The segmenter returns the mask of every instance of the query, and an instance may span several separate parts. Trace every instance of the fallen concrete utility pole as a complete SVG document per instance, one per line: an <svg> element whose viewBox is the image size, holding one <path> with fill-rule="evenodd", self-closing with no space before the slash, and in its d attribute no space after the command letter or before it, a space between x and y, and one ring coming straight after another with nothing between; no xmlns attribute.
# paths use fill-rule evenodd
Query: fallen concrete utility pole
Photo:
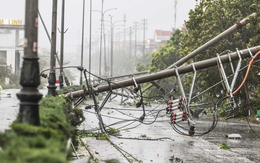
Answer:
<svg viewBox="0 0 260 163"><path fill-rule="evenodd" d="M256 16L256 13L253 13L248 17L242 20L229 28L214 38L209 41L192 52L186 56L182 58L167 68L166 70L174 68L175 66L179 67L180 66L189 60L189 59L194 58L194 57L208 48L212 46L221 40L228 35L232 33L238 29L241 29L248 21L250 17L255 16ZM154 81L152 84L143 89L143 92L147 91L149 89L156 83L158 86L159 84Z"/></svg>
<svg viewBox="0 0 260 163"><path fill-rule="evenodd" d="M134 76L139 75L147 74L148 72L149 71L144 71L142 72L138 72L136 73L123 75L111 77L105 78L107 80L115 79L119 78L130 77Z"/></svg>
<svg viewBox="0 0 260 163"><path fill-rule="evenodd" d="M111 80L121 78L128 77L132 77L138 75L143 75L148 73L148 71L142 71L144 72L139 72L131 74L122 75L118 76L110 77L102 79L98 79L94 81L107 80Z"/></svg>
<svg viewBox="0 0 260 163"><path fill-rule="evenodd" d="M155 81L156 80L167 78L173 76L175 76L175 69L168 69L170 70L165 70L152 74L145 75L141 76L135 78L136 83L138 84ZM197 71L198 70L207 68L218 65L217 64L217 57L205 60L194 63L194 65ZM133 80L132 79L129 79L125 80L119 81L112 83L111 84L111 88L112 90L120 88L125 87L131 86L135 84ZM241 56L242 58L246 58L251 56L250 53L254 54L260 51L260 46L256 46L248 49L241 50ZM236 52L234 52L229 54L220 56L222 63L226 63L229 62L229 55L231 59L233 61L240 59ZM177 68L180 75L181 74L187 73L193 71L193 67L192 64L191 64L183 66ZM109 84L105 84L99 86L94 89L98 93L107 91L111 90ZM66 94L66 98L71 96L76 98L81 96L85 93L82 89L81 91L78 91ZM86 91L87 96L88 95L88 91Z"/></svg>

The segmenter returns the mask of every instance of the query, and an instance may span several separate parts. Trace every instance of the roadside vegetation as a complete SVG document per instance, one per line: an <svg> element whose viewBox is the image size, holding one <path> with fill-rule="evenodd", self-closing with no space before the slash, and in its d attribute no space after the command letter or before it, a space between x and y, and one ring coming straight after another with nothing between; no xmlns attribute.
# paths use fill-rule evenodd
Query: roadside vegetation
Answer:
<svg viewBox="0 0 260 163"><path fill-rule="evenodd" d="M169 40L166 45L162 46L156 51L151 53L152 58L150 64L144 63L137 63L137 69L142 69L139 71L149 70L150 73L160 71L165 69L181 58L187 55L202 45L244 18L255 12L259 16L255 17L251 17L249 23L241 29L229 35L217 44L204 51L188 62L194 61L195 62L215 57L218 52L221 55L236 51L236 47L240 50L256 46L260 44L260 16L260 0L250 0L246 1L242 0L217 0L213 1L209 0L198 0L198 4L194 10L190 10L189 15L189 20L185 23L188 30L182 30L176 29ZM256 115L256 111L260 109L259 105L260 101L259 97L260 93L259 82L260 62L255 62L251 70L246 83L239 92L235 96L237 103L241 98L241 110L236 114L244 116L248 114L248 110L251 110L254 115ZM206 69L197 71L196 82L194 91L201 91L205 90L221 80L219 67L217 66ZM223 97L226 93L226 91L222 84L219 85L209 90L201 97L192 102L197 103L206 102ZM171 78L165 79L160 82L163 87L168 90L174 89L173 82L176 81L174 76ZM182 81L186 92L189 92L190 87L193 75L193 73L189 73ZM159 90L153 87L153 88L146 92L144 96L151 97L155 97L164 95ZM240 72L235 87L236 89L244 79L246 68ZM233 74L229 63L224 65L227 76ZM222 116L226 116L226 110L231 109L223 104L220 110L223 113ZM243 60L241 68L249 64L250 58ZM178 86L176 86L173 95L178 97ZM146 83L141 87L144 88L151 83ZM233 62L234 69L237 64Z"/></svg>
<svg viewBox="0 0 260 163"><path fill-rule="evenodd" d="M75 147L77 148L79 143L76 137L77 134L76 127L78 125L85 120L81 109L75 108L73 110L72 106L71 101L62 97L57 97L47 96L40 101L40 126L34 126L26 124L20 124L15 121L11 126L11 130L6 131L4 134L0 134L0 163L21 163L26 162L41 163L45 163L49 162L54 163L66 163L71 153L70 148L70 144L67 145L69 139L71 139Z"/></svg>

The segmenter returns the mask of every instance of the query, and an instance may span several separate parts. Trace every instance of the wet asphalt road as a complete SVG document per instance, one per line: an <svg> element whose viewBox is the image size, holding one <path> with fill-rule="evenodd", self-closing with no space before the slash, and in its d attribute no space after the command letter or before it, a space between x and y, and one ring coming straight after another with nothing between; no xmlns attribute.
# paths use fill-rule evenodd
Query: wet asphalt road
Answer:
<svg viewBox="0 0 260 163"><path fill-rule="evenodd" d="M220 120L216 128L211 132L201 137L190 137L177 134L172 128L169 122L169 117L165 115L165 111L162 111L155 123L149 125L141 124L137 122L128 126L131 122L115 125L111 127L120 129L122 137L121 139L111 136L112 142L118 145L135 157L145 163L151 162L160 163L171 163L171 157L178 158L184 162L193 163L210 163L214 162L225 163L247 163L260 162L260 140L254 135L246 122L234 120L227 120L229 121ZM107 108L104 108L101 112L103 119L105 125L109 125L122 120L120 119L128 119L139 118L142 114L141 108L130 107L119 105L120 101L120 98L106 104ZM89 147L93 155L100 160L105 160L113 158L118 159L121 163L128 162L108 141L97 140L94 138L85 138L85 142ZM95 128L99 128L97 119L95 114L89 112L89 111L94 112L93 108L84 113L86 120L81 127L86 130L93 131ZM204 116L200 119L195 119L196 123L196 128L200 131L206 131L212 124L212 116ZM226 134L240 134L243 139L227 139ZM124 139L122 138L156 139L165 137L173 139L175 140L165 139L153 141L151 140L144 140ZM260 125L251 124L252 128L260 135ZM153 121L156 114L155 113L148 117L144 122L149 122ZM231 148L229 150L219 149L219 146L224 143ZM154 105L151 107L146 107L147 110L152 110L159 105ZM165 108L164 104L155 109L158 110ZM138 125L140 126L131 129L127 129ZM88 154L83 150L81 151L85 154ZM146 113L148 116L148 111Z"/></svg>
<svg viewBox="0 0 260 163"><path fill-rule="evenodd" d="M169 118L162 110L156 122L149 125L140 124L139 122L132 123L132 121L128 121L111 127L116 128L120 128L121 134L120 139L111 135L111 141L126 151L139 160L141 160L145 163L171 163L171 157L178 158L184 162L197 163L217 162L226 163L249 163L260 162L260 139L256 138L250 129L247 123L234 120L224 121L220 121L215 129L208 134L201 137L190 137L179 135L174 131L169 123ZM106 107L101 112L103 118L104 124L109 125L122 120L130 120L134 118L139 118L142 114L141 108L129 107L119 105L120 97L106 104ZM95 138L88 137L83 139L84 143L87 145L94 157L99 159L100 163L113 158L118 160L122 163L128 162L117 149L112 146L111 143L105 140L98 140ZM3 98L0 101L0 132L4 132L16 117L19 109L19 103L15 94L20 90L9 90L12 94L12 98ZM89 112L94 112L93 108L89 110L83 112L87 120L80 126L80 129L91 130L96 133L95 129L99 127L96 115ZM198 130L208 129L211 124L211 117L203 117L202 119L196 120ZM243 138L240 140L226 139L225 134L240 134ZM154 111L144 122L149 123L153 121L156 114ZM258 125L251 124L252 128L260 135L260 126ZM230 147L230 150L225 150L217 148L223 143ZM90 155L82 146L78 152L87 156ZM166 137L171 139L165 139L153 141L148 139L153 139L164 138ZM147 110L151 110L158 105L153 105L153 107L146 107ZM160 110L166 107L162 105L155 109ZM128 139L130 138L147 139L145 140ZM83 105L80 107L85 110ZM145 114L149 115L148 111ZM43 90L44 95L46 91Z"/></svg>

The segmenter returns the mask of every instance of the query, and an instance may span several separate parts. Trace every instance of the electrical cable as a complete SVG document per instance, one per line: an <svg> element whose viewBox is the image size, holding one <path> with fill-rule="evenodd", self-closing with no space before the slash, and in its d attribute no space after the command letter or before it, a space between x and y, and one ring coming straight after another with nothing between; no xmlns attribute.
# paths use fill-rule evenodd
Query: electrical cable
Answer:
<svg viewBox="0 0 260 163"><path fill-rule="evenodd" d="M218 121L217 110L217 109L221 103L222 103L224 99L225 99L229 97L228 95L218 101L214 110L213 117L213 122L211 126L208 131L204 132L197 132L193 135L196 136L201 136L208 133L213 130L216 126ZM237 89L237 90L232 93L232 95L233 95L239 91L245 82L248 76L251 66L252 65L254 60L260 53L260 51L259 51L250 62L249 66L248 67L246 75L243 81ZM175 125L172 125L174 130L178 133L183 134L189 136L189 134L187 134L181 131L176 127L178 127L182 128L183 127L178 125L178 123L175 127ZM162 110L158 111L155 117L154 121L150 122L151 123L146 123L142 122L142 124L149 125L153 123L157 120L159 113L163 110L165 110L166 109L162 109ZM105 128L103 123L102 118L100 113L98 113L98 117L102 127L105 131ZM87 71L89 73L93 75L94 76L98 77L100 79L105 80L105 81L110 82L111 81L108 81L89 72ZM129 124L124 126L122 127L124 127L134 123L137 120L135 119L133 120L130 121L134 121ZM128 122L124 120L125 121L118 122L114 124L118 124L122 122ZM111 82L112 83L116 85L121 85ZM133 90L129 90L131 89L126 88L127 90L131 91ZM149 114L152 114L152 111L150 111ZM124 88L126 87L122 86L120 86ZM141 94L141 99L143 98ZM143 111L145 111L144 108ZM223 81L222 79L221 82ZM197 96L193 97L194 98ZM239 71L241 71L240 69Z"/></svg>
<svg viewBox="0 0 260 163"><path fill-rule="evenodd" d="M252 58L250 62L247 70L246 75L243 80L239 87L233 92L232 91L232 95L236 94L241 88L244 84L247 78L252 64L253 64L254 60L260 53L260 51L258 52L257 52L253 58ZM217 124L217 120L215 124L215 118L211 127L208 131L203 133L199 133L200 137L201 136L208 133L213 130L216 126ZM215 112L216 114L218 106L223 102L223 100L229 97L229 95L226 95L226 96L219 100L216 105ZM185 134L185 135L187 134L180 131L173 125L171 126L173 126L175 131L178 131L178 133ZM196 134L193 135L197 136L199 134L194 135ZM218 118L217 114L216 115Z"/></svg>
<svg viewBox="0 0 260 163"><path fill-rule="evenodd" d="M207 89L203 91L199 94L191 98L191 100L194 99L203 94L209 90L215 87L220 84L223 80L221 80L221 81L215 84ZM248 66L245 66L238 71L241 71L248 67L250 65L246 65ZM235 74L233 74L229 76L228 75L227 79L233 76ZM260 60L260 59L254 62L255 63L260 61Z"/></svg>
<svg viewBox="0 0 260 163"><path fill-rule="evenodd" d="M252 128L249 122L248 117L249 116L246 116L247 120L247 122L252 132L259 138L260 138L260 137Z"/></svg>
<svg viewBox="0 0 260 163"><path fill-rule="evenodd" d="M105 128L102 118L101 114L100 113L100 109L98 107L97 103L95 99L95 95L93 90L91 86L92 94L92 96L95 104L95 108L98 118L100 126L101 131L105 134L108 141L123 155L128 161L129 163L133 162L121 151L123 151L134 159L139 162L139 160L137 159L129 153L124 150L123 149L119 147L111 141L108 135L108 133ZM109 84L110 85L109 81L107 81Z"/></svg>
<svg viewBox="0 0 260 163"><path fill-rule="evenodd" d="M260 54L260 51L256 53L250 62L245 76L242 82L238 88L233 92L232 91L232 95L236 94L242 87L247 79L250 69L253 63L255 58Z"/></svg>

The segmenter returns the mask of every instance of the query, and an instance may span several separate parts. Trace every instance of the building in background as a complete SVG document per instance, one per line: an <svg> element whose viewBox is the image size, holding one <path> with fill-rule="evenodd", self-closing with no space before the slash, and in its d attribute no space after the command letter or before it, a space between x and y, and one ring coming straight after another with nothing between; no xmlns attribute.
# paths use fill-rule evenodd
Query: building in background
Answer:
<svg viewBox="0 0 260 163"><path fill-rule="evenodd" d="M21 59L23 55L24 29L24 25L23 25L21 20L1 19L0 20L0 66L8 67L11 68L13 73L18 73L20 72L21 64Z"/></svg>
<svg viewBox="0 0 260 163"><path fill-rule="evenodd" d="M157 30L154 31L154 38L155 42L165 44L167 41L168 39L169 41L172 34L174 31L174 29L172 29L172 31Z"/></svg>
<svg viewBox="0 0 260 163"><path fill-rule="evenodd" d="M157 50L160 46L166 45L168 40L170 40L170 39L172 35L175 31L175 30L173 27L172 30L154 30L154 38L151 39L147 39L146 42L146 51L149 52L153 52ZM182 27L179 29L182 30L186 31L187 29L185 24L182 24Z"/></svg>

